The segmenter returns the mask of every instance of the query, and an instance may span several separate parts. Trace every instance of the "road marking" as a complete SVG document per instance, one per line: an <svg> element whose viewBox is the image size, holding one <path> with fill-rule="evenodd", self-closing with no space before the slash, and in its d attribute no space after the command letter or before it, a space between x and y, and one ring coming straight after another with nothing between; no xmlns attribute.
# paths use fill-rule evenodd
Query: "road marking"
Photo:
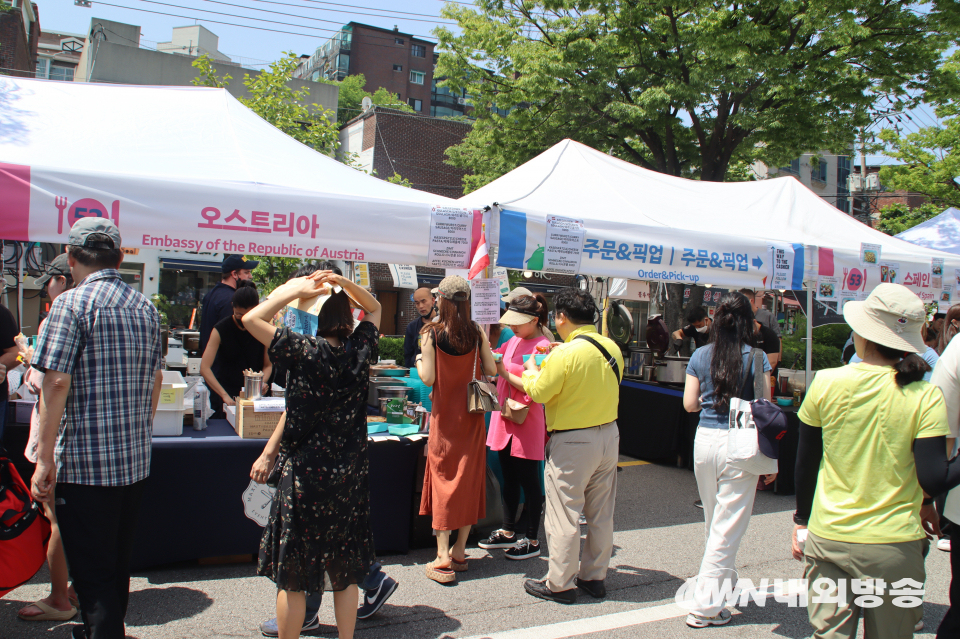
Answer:
<svg viewBox="0 0 960 639"><path fill-rule="evenodd" d="M684 617L690 612L674 602L625 612L609 614L540 626L472 636L464 639L564 639L679 617ZM772 584L763 589L756 588L750 589L750 601L753 602L760 598L764 599L775 596L786 596L794 592L789 586L777 588ZM736 608L728 607L733 615L742 614Z"/></svg>
<svg viewBox="0 0 960 639"><path fill-rule="evenodd" d="M650 463L646 461L627 461L623 462L618 462L618 467L628 467L633 466L646 465Z"/></svg>

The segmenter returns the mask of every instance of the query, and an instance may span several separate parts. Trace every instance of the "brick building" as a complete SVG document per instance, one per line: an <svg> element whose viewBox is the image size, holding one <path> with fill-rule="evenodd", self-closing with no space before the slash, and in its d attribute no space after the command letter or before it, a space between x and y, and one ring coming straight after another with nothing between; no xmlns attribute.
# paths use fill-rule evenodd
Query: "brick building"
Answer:
<svg viewBox="0 0 960 639"><path fill-rule="evenodd" d="M347 123L340 131L341 154L355 154L362 169L384 180L396 174L410 181L413 188L456 199L463 195L462 180L467 171L446 164L446 150L462 142L472 127L471 123L417 115L380 107L374 107Z"/></svg>
<svg viewBox="0 0 960 639"><path fill-rule="evenodd" d="M0 74L28 77L34 77L37 63L40 28L37 4L22 0L9 0L6 2L0 1Z"/></svg>
<svg viewBox="0 0 960 639"><path fill-rule="evenodd" d="M85 42L86 36L82 34L51 32L43 31L40 35L35 77L45 79L64 81L73 81Z"/></svg>
<svg viewBox="0 0 960 639"><path fill-rule="evenodd" d="M879 220L880 211L883 207L894 204L904 204L912 209L930 201L926 195L920 193L910 192L903 190L888 190L880 180L880 190L868 190L863 194L857 193L855 197L857 208L866 210L872 220ZM878 174L883 166L867 166L867 175Z"/></svg>

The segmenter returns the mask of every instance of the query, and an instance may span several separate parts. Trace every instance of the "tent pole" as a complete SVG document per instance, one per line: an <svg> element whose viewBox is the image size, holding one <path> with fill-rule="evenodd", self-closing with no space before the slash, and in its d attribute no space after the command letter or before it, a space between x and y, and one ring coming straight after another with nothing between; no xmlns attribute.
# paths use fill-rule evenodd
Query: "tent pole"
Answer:
<svg viewBox="0 0 960 639"><path fill-rule="evenodd" d="M813 288L807 287L807 309L808 309L806 325L806 343L805 388L809 390L812 380L813 322L813 306L814 302L813 297Z"/></svg>

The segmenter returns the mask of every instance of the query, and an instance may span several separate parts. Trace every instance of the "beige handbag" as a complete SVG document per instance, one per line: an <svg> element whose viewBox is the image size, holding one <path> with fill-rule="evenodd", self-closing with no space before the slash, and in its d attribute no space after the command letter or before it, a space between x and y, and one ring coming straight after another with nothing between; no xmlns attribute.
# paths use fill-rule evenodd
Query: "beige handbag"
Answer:
<svg viewBox="0 0 960 639"><path fill-rule="evenodd" d="M512 398L508 398L503 404L500 411L503 418L517 424L522 424L529 413L530 406Z"/></svg>
<svg viewBox="0 0 960 639"><path fill-rule="evenodd" d="M469 413L485 413L500 410L500 406L497 395L495 385L487 379L485 374L482 380L476 378L477 364L480 358L479 351L481 344L478 344L476 351L476 356L474 364L473 379L468 385L468 404L467 408Z"/></svg>

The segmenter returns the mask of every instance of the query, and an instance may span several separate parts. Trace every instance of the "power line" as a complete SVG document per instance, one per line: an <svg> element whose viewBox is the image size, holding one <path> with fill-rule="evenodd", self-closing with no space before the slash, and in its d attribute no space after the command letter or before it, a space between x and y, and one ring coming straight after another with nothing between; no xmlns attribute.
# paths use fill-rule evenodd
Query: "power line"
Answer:
<svg viewBox="0 0 960 639"><path fill-rule="evenodd" d="M395 19L401 19L410 21L434 23L438 22L445 22L449 24L456 24L455 22L438 16L433 16L426 14L406 14L432 18L432 20L426 20L418 18L409 18L398 16L392 16L374 13L367 13L356 11L349 11L334 9L322 9L318 8L315 10L343 13L351 15L359 15ZM263 2L306 9L313 8L301 5L279 2L272 0L253 0L251 1ZM314 2L318 4L330 4L316 0L305 0L308 2ZM353 6L351 5L335 5L338 6ZM356 7L369 9L369 7ZM342 22L337 23L342 25Z"/></svg>

